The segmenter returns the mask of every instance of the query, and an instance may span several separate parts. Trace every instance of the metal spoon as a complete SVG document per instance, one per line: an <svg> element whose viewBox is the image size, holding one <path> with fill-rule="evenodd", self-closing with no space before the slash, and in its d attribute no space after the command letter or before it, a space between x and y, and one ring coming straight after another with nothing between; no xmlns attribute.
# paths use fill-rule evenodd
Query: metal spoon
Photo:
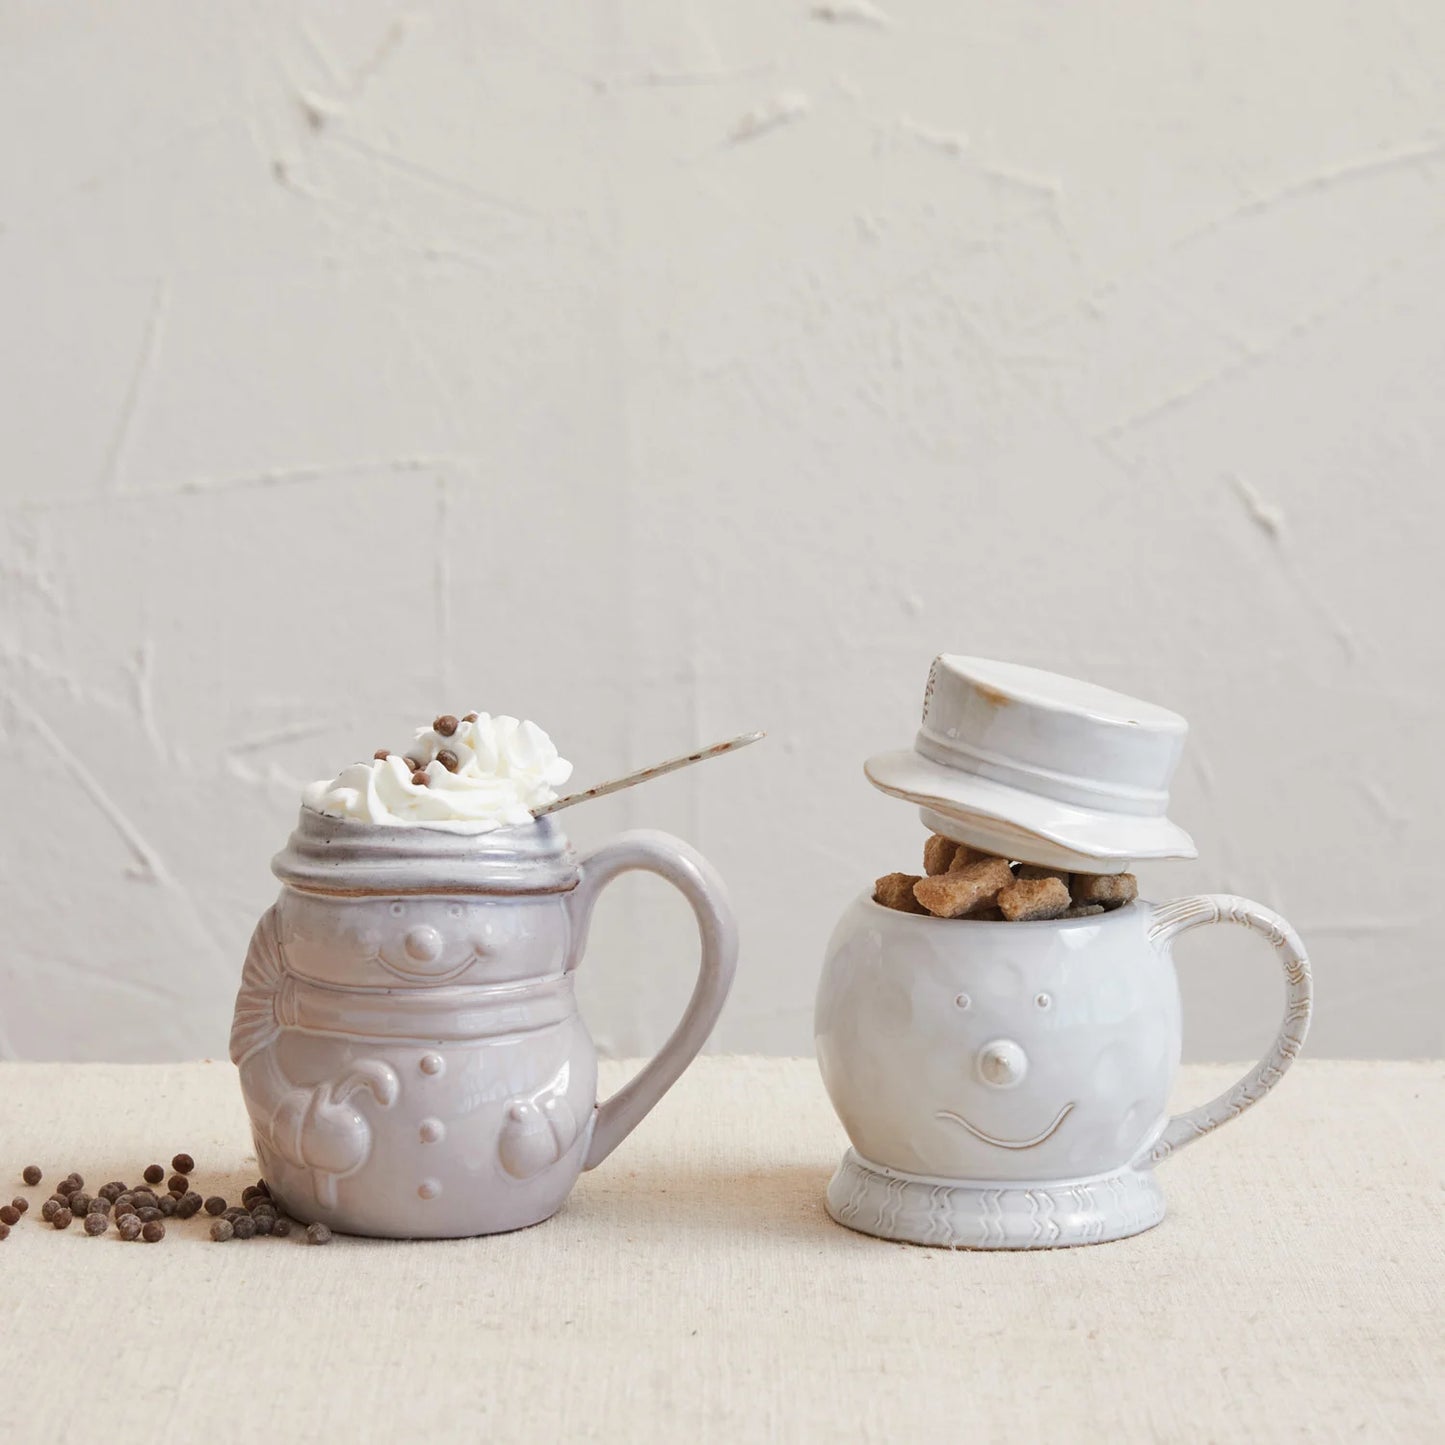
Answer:
<svg viewBox="0 0 1445 1445"><path fill-rule="evenodd" d="M741 735L707 748L676 757L604 783L584 791L568 795L534 811L534 818L547 815L581 802L600 797L655 778L692 764L737 750L763 738L766 734L761 730Z"/></svg>

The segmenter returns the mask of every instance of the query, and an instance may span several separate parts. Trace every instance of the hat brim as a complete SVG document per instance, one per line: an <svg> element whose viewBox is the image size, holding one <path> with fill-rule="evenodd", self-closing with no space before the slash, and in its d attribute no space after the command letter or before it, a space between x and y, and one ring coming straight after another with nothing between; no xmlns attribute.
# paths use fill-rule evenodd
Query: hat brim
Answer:
<svg viewBox="0 0 1445 1445"><path fill-rule="evenodd" d="M878 789L941 816L953 825L946 832L979 847L1015 858L1030 838L1044 841L1081 862L1126 863L1133 860L1198 857L1191 835L1165 817L1148 817L1084 808L936 763L909 748L875 755L865 762L865 776ZM1071 866L1057 855L1028 860L1051 866Z"/></svg>

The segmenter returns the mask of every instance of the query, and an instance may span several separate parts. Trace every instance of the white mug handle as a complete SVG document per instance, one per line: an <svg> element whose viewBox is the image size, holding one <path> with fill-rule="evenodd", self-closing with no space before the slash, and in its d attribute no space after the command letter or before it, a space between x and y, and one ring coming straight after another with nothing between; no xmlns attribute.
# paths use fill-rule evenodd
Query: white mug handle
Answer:
<svg viewBox="0 0 1445 1445"><path fill-rule="evenodd" d="M584 949L593 906L601 888L622 872L640 869L658 874L682 891L694 911L702 941L697 983L679 1024L656 1056L624 1087L597 1107L593 1131L583 1167L590 1170L602 1162L639 1123L693 1060L716 1023L734 975L738 947L736 927L725 886L713 867L687 843L656 830L633 830L622 834L580 859L580 879L567 901L574 931L568 968L576 968Z"/></svg>
<svg viewBox="0 0 1445 1445"><path fill-rule="evenodd" d="M1221 922L1243 925L1265 936L1277 952L1286 979L1286 1000L1283 1021L1269 1053L1239 1083L1204 1105L1171 1118L1147 1155L1151 1166L1238 1116L1268 1093L1278 1082L1298 1054L1308 1031L1312 1005L1312 979L1303 943L1286 920L1260 904L1238 896L1221 894L1187 896L1156 907L1149 928L1149 940L1163 950L1176 935L1196 927Z"/></svg>

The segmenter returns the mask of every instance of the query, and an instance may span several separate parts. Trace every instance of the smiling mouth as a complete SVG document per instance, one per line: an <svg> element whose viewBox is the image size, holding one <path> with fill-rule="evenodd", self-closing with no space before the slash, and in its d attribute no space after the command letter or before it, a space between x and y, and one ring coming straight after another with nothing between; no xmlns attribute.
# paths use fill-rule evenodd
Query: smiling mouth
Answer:
<svg viewBox="0 0 1445 1445"><path fill-rule="evenodd" d="M1063 1106L1053 1120L1041 1133L1024 1140L1008 1140L993 1136L978 1128L959 1114L945 1110L938 1111L935 1117L949 1120L958 1124L983 1142L1003 1149L1020 1150L1031 1148L1043 1143L1055 1133L1076 1105L1071 1101Z"/></svg>

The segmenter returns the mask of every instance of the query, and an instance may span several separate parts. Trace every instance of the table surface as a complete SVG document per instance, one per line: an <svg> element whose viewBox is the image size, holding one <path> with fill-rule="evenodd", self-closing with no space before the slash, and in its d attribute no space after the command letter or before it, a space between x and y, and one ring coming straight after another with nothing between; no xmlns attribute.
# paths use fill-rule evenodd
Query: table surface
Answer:
<svg viewBox="0 0 1445 1445"><path fill-rule="evenodd" d="M1261 1106L1162 1168L1170 1215L1151 1233L1112 1245L1032 1253L955 1253L880 1242L837 1227L823 1212L824 1187L845 1143L810 1060L704 1058L552 1221L512 1235L458 1242L394 1243L338 1238L326 1249L274 1238L214 1245L197 1218L153 1246L43 1227L37 1213L49 1187L22 1188L19 1169L37 1161L51 1183L76 1167L92 1186L189 1150L202 1189L235 1197L256 1172L233 1068L221 1062L155 1066L0 1065L0 1194L27 1193L33 1207L0 1246L0 1440L37 1440L682 1440L1295 1439L1439 1440L1445 1409L1445 1064L1303 1062ZM1198 1065L1181 1070L1178 1103L1199 1102L1242 1070ZM604 1064L604 1086L616 1086L624 1067Z"/></svg>

